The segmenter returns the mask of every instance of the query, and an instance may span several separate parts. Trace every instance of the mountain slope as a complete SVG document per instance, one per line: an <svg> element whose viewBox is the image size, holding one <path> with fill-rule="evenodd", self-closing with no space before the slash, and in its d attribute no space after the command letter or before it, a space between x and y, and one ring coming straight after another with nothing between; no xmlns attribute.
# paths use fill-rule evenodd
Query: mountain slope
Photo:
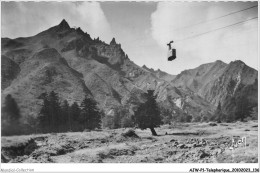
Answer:
<svg viewBox="0 0 260 173"><path fill-rule="evenodd" d="M220 61L215 61L217 62L202 65L194 69L184 71L177 75L175 79L170 82L175 86L184 88L188 88L216 107L218 105L219 101L223 107L224 112L228 114L234 110L235 105L231 106L232 104L228 103L234 98L236 98L240 95L242 95L250 100L252 105L257 105L257 97L258 93L257 89L257 84L258 74L256 70L247 66L246 64L241 61L236 61L226 64ZM250 90L246 88L251 88L252 90L248 91Z"/></svg>
<svg viewBox="0 0 260 173"><path fill-rule="evenodd" d="M11 85L4 90L2 97L8 94L12 94L16 99L22 109L22 114L33 113L39 111L40 102L37 98L44 92L56 91L62 99L66 99L70 102L75 101L81 101L84 97L84 95L92 95L89 89L85 85L82 79L82 75L73 69L69 67L67 63L64 58L63 59L56 49L51 48L47 48L40 51L36 53L19 65L21 69L16 79L14 79Z"/></svg>
<svg viewBox="0 0 260 173"><path fill-rule="evenodd" d="M217 61L213 63L204 64L194 69L186 70L183 71L179 74L171 81L174 85L175 86L183 86L187 87L193 91L199 93L203 96L203 94L202 94L207 84L210 83L216 79L220 76L227 65L221 61Z"/></svg>
<svg viewBox="0 0 260 173"><path fill-rule="evenodd" d="M149 68L144 65L141 67L155 75L156 77L164 80L168 82L172 81L176 76L177 75L172 75L160 70L161 69L155 70L153 68Z"/></svg>
<svg viewBox="0 0 260 173"><path fill-rule="evenodd" d="M255 87L254 80L257 76L255 71L243 66L228 65L220 61L202 65L200 67L190 70L186 70L176 76L168 74L160 70L155 70L147 68L146 66L140 67L130 60L127 55L122 49L120 44L113 38L109 44L98 39L92 39L89 34L84 32L79 28L70 28L69 24L64 19L60 23L32 37L11 39L2 37L2 100L7 94L11 94L17 101L23 116L33 115L38 116L41 105L40 95L44 92L56 91L62 100L66 99L71 103L75 101L80 103L86 95L92 97L99 103L99 107L107 113L113 109L121 105L128 106L131 110L137 105L144 101L143 94L149 89L153 89L157 95L158 102L176 112L194 117L200 115L210 115L219 101L224 102L229 99L225 97L229 91L228 84L240 71L242 82L235 86L246 86L233 89L235 94L240 91L248 92L249 85ZM255 99L254 92L249 96ZM220 85L222 80L224 81L224 85ZM251 78L249 76L253 74Z"/></svg>
<svg viewBox="0 0 260 173"><path fill-rule="evenodd" d="M1 73L2 81L1 86L2 90L9 86L11 84L12 80L16 78L17 74L20 72L20 68L18 64L17 64L12 60L7 57L8 56L2 55L1 58L2 62L1 60Z"/></svg>

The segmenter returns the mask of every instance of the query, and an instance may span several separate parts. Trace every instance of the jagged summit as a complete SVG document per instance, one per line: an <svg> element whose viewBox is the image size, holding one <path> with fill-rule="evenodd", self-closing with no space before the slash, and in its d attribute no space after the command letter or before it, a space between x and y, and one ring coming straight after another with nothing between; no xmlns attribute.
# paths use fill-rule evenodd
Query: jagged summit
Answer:
<svg viewBox="0 0 260 173"><path fill-rule="evenodd" d="M60 29L69 29L70 27L66 20L64 19L63 19L58 26Z"/></svg>
<svg viewBox="0 0 260 173"><path fill-rule="evenodd" d="M70 26L69 25L65 19L63 19L59 24L52 27L37 34L37 36L45 36L49 34L59 33L62 32L71 30Z"/></svg>
<svg viewBox="0 0 260 173"><path fill-rule="evenodd" d="M114 37L113 38L110 43L110 45L116 45L117 44Z"/></svg>
<svg viewBox="0 0 260 173"><path fill-rule="evenodd" d="M144 65L141 67L153 73L158 72L160 72L160 69L154 70L156 69L150 68L149 68L145 65Z"/></svg>
<svg viewBox="0 0 260 173"><path fill-rule="evenodd" d="M77 33L81 34L85 34L79 26L76 30ZM87 33L86 32L86 34L87 34Z"/></svg>
<svg viewBox="0 0 260 173"><path fill-rule="evenodd" d="M143 65L142 68L147 69L149 68L145 65Z"/></svg>

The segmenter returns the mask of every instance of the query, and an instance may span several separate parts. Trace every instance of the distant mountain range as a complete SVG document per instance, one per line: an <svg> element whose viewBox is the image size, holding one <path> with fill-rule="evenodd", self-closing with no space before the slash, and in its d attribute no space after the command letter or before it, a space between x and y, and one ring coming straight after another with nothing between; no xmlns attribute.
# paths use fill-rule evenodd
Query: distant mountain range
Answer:
<svg viewBox="0 0 260 173"><path fill-rule="evenodd" d="M143 101L143 94L149 89L154 89L157 95L158 102L165 106L169 107L179 113L190 115L193 117L200 115L211 115L220 102L224 112L228 114L235 110L236 105L233 104L234 100L240 98L242 95L247 98L252 106L257 106L258 98L258 85L257 87L258 74L256 70L249 67L241 61L234 61L229 64L219 61L202 65L194 69L186 70L175 76L159 70L156 71L145 66L141 67L137 65L129 59L128 55L123 51L120 44L114 39L108 44L98 39L92 39L90 35L79 28L71 28L64 19L61 23L42 32L34 36L12 39L6 38L2 38L2 50L1 54L2 64L2 104L6 94L11 94L17 102L20 108L23 117L30 116L38 116L42 101L38 97L44 92L54 91L58 93L61 100L66 99L70 103L75 101L80 103L86 95L92 97L99 103L99 107L104 110L106 114L111 113L114 108L120 105L128 105L130 110L136 105Z"/></svg>

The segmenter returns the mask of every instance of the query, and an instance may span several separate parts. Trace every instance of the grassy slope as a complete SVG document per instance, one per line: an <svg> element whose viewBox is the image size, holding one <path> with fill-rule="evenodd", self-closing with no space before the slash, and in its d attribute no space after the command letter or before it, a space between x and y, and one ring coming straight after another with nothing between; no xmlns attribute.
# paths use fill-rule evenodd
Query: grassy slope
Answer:
<svg viewBox="0 0 260 173"><path fill-rule="evenodd" d="M242 162L258 162L257 158L258 152L258 130L256 121L242 123L232 123L228 124L222 123L215 126L211 126L207 123L195 123L177 124L173 126L163 126L156 129L159 136L153 138L149 130L143 130L135 129L136 133L141 138L126 138L121 135L125 129L85 132L67 133L40 135L36 135L13 137L2 137L2 154L8 158L8 148L22 145L22 143L26 143L30 138L35 138L40 136L45 137L43 140L38 140L37 143L40 147L26 156L18 157L11 162L57 162L61 163L68 162L81 162L86 163L93 162L116 163L133 163L148 162L152 163L156 162L183 163L212 163L221 162L229 163L233 162L237 163ZM245 148L241 147L237 148L232 152L229 148L231 140L235 136L246 137L248 146ZM200 146L193 148L190 140L192 139L200 141L204 139L208 143L204 146ZM176 141L180 144L185 144L184 149L173 145Z"/></svg>

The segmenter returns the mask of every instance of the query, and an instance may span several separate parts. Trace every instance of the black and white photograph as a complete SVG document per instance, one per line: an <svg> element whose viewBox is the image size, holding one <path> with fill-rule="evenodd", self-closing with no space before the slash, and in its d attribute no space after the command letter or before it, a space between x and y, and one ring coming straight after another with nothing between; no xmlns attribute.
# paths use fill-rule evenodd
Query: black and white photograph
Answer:
<svg viewBox="0 0 260 173"><path fill-rule="evenodd" d="M258 163L258 60L258 1L221 2L197 1L39 1L1 1L1 163L7 166L16 163L26 164L31 163L96 163L101 166L105 163L187 163L182 166L192 163L235 163L239 164ZM243 172L259 172L259 166L247 168Z"/></svg>

